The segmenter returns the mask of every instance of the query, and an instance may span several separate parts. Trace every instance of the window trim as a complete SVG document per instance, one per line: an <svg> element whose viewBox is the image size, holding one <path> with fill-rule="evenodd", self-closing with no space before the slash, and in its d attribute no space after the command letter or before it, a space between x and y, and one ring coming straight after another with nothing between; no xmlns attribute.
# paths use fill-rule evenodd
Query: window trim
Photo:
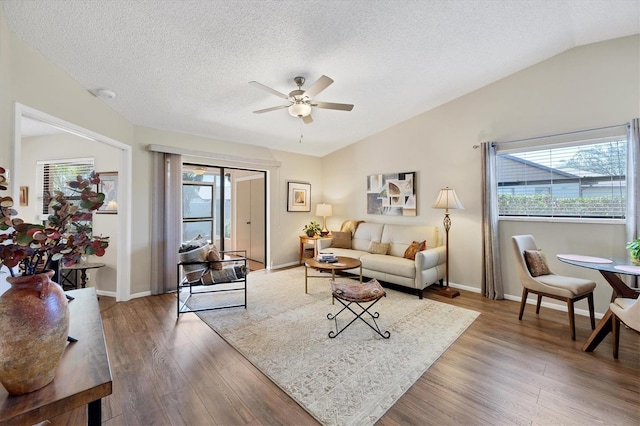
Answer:
<svg viewBox="0 0 640 426"><path fill-rule="evenodd" d="M582 132L578 132L580 137L576 134L570 134L571 140L567 140L567 135L561 135L563 140L551 144L548 140L543 142L540 140L546 138L536 138L529 140L516 141L518 146L507 148L500 148L500 143L496 143L496 148L495 152L496 160L502 156L541 151L574 147L580 147L605 143L610 142L616 142L624 141L627 147L627 157L623 159L624 171L624 181L626 186L628 170L628 136L626 132L626 127L619 126L615 132L606 132L609 134L590 137ZM496 166L495 175L495 185L496 195L495 206L498 220L515 221L548 222L577 223L605 223L622 224L626 223L626 209L621 212L625 217L593 217L553 215L542 216L530 215L501 215L499 209L498 198L500 194L500 188L498 178L499 168Z"/></svg>

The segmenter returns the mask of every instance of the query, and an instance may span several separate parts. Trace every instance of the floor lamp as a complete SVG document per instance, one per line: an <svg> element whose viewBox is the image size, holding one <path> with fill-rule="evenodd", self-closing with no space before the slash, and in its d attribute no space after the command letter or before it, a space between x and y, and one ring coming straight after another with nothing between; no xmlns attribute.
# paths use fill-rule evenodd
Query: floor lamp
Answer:
<svg viewBox="0 0 640 426"><path fill-rule="evenodd" d="M448 236L451 225L451 220L449 216L449 209L464 209L454 190L447 187L441 190L433 207L439 209L445 209L445 213L443 223L446 235L446 286L437 293L450 298L456 297L460 295L459 291L451 289L449 286L449 245Z"/></svg>

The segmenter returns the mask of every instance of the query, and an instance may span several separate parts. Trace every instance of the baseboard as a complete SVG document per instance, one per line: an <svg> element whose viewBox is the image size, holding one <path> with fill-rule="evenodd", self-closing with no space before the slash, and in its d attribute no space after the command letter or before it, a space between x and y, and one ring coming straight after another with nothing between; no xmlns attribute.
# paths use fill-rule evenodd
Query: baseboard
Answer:
<svg viewBox="0 0 640 426"><path fill-rule="evenodd" d="M559 304L547 302L546 303L543 298L541 305L543 307L561 311L568 312L566 304ZM453 288L460 289L476 293L481 293L481 289L474 287L452 283L450 281L449 286ZM505 294L504 297L505 300L515 301L520 303L521 299L520 295L517 296ZM574 314L589 317L589 311L584 309L574 309ZM537 297L533 299L527 298L527 304L533 305L535 306L537 302ZM593 316L597 319L600 319L605 315L601 313L595 312Z"/></svg>
<svg viewBox="0 0 640 426"><path fill-rule="evenodd" d="M480 293L480 289L479 288L463 285L450 282L449 281L449 286L453 288L460 289L475 293Z"/></svg>
<svg viewBox="0 0 640 426"><path fill-rule="evenodd" d="M298 261L294 261L294 262L285 263L285 264L276 265L272 265L266 268L266 269L270 270L274 270L291 267L292 266L301 266L305 264L300 265Z"/></svg>
<svg viewBox="0 0 640 426"><path fill-rule="evenodd" d="M540 306L547 308L565 312L568 312L567 305L565 304L560 304L544 302L544 298ZM520 296L509 295L505 294L503 299L515 301L520 303L522 297ZM578 309L574 308L574 314L589 317L589 311L584 309ZM528 298L527 299L526 303L530 305L537 305L537 295L534 299ZM593 316L597 319L600 319L605 315L602 313L595 312Z"/></svg>
<svg viewBox="0 0 640 426"><path fill-rule="evenodd" d="M144 291L146 292L134 293L136 294L131 294L129 300L137 298L146 297L151 295L151 292L149 291Z"/></svg>
<svg viewBox="0 0 640 426"><path fill-rule="evenodd" d="M116 298L116 292L107 291L95 289L98 296L102 296Z"/></svg>
<svg viewBox="0 0 640 426"><path fill-rule="evenodd" d="M116 292L100 290L96 289L96 292L98 296L112 297L114 298L118 297ZM129 300L133 299L138 298L149 296L151 295L151 291L146 291L144 292L136 293L130 295Z"/></svg>

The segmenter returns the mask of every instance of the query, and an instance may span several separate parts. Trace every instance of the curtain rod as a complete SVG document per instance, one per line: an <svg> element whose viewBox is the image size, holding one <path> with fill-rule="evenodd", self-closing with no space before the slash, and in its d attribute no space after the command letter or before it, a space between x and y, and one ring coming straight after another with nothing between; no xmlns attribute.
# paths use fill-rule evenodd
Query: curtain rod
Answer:
<svg viewBox="0 0 640 426"><path fill-rule="evenodd" d="M625 123L621 124L601 127L597 128L580 130L568 132L554 134L542 136L532 137L514 140L499 142L492 142L492 146L528 141L532 140L549 138L553 137L562 136L587 132L603 130L620 127L629 127L629 123ZM473 148L476 149L480 147L480 145L473 145Z"/></svg>

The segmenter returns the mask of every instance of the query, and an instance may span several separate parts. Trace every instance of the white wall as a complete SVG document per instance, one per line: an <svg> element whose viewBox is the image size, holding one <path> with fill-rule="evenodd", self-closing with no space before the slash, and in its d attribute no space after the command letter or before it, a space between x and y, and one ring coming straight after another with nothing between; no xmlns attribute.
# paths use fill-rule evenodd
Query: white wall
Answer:
<svg viewBox="0 0 640 426"><path fill-rule="evenodd" d="M450 233L450 281L480 289L482 269L481 200L481 166L480 151L471 147L484 141L503 141L620 124L640 115L640 36L632 36L573 49L427 112L323 158L323 185L327 194L326 201L334 204L335 222L344 219L362 219L369 221L434 225L441 225L444 212L431 208L440 188L447 186L454 188L466 209L451 211L452 227ZM532 233L551 258L562 252L576 252L607 257L624 255L625 238L622 225L594 225L510 222L500 224L501 248L503 256L502 271L506 293L520 297L521 288L514 270L510 235ZM365 189L367 174L417 171L419 214L414 218L367 215ZM596 294L596 310L605 312L612 290L598 273L560 263L552 259L551 266L558 274L590 277L598 283ZM578 307L586 310L586 303L579 302Z"/></svg>
<svg viewBox="0 0 640 426"><path fill-rule="evenodd" d="M38 222L40 213L39 208L42 201L37 199L38 192L36 178L36 171L37 161L76 158L94 158L94 165L97 172L117 171L119 150L112 147L65 132L52 135L26 138L22 138L21 184L29 187L29 205L16 207L20 216L23 220ZM93 231L95 235L104 235L110 237L110 243L105 255L100 257L90 256L87 261L105 263L105 267L89 271L89 284L102 292L116 293L117 252L118 242L117 225L118 215L108 214L93 214Z"/></svg>

